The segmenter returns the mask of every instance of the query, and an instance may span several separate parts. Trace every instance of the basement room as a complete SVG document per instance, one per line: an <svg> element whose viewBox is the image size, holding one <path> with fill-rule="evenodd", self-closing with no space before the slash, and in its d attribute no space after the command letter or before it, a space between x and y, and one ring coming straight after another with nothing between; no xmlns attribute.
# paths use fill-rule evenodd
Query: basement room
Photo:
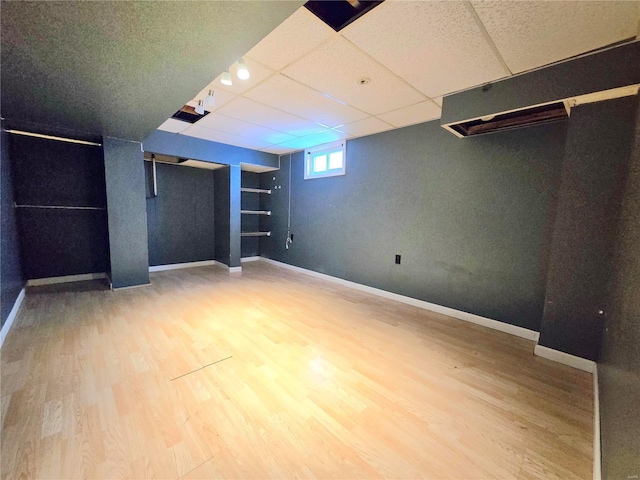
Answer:
<svg viewBox="0 0 640 480"><path fill-rule="evenodd" d="M0 479L330 479L381 478L559 480L638 480L640 470L640 1L333 0L162 1L1 1Z"/></svg>

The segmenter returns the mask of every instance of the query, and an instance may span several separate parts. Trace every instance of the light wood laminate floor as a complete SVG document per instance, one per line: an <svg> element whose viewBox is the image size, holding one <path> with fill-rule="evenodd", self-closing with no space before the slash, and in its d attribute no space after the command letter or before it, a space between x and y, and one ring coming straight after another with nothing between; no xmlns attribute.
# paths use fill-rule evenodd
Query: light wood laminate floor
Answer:
<svg viewBox="0 0 640 480"><path fill-rule="evenodd" d="M114 292L95 282L31 288L1 351L2 478L326 478L589 479L592 474L592 375L533 356L533 342L255 261L244 265L242 274L231 274L217 266L152 273L152 286Z"/></svg>

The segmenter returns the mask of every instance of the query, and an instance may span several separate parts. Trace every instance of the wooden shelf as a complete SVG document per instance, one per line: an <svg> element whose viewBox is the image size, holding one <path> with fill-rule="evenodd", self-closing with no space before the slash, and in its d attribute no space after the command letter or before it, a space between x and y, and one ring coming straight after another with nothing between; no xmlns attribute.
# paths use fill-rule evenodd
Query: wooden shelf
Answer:
<svg viewBox="0 0 640 480"><path fill-rule="evenodd" d="M265 232L241 232L241 236L244 237L256 237L267 236L271 236L271 232L269 231Z"/></svg>
<svg viewBox="0 0 640 480"><path fill-rule="evenodd" d="M271 190L269 189L246 188L243 187L242 189L241 187L241 192L261 193L266 194L271 194Z"/></svg>
<svg viewBox="0 0 640 480"><path fill-rule="evenodd" d="M263 210L241 210L241 214L263 215L271 215L271 211Z"/></svg>

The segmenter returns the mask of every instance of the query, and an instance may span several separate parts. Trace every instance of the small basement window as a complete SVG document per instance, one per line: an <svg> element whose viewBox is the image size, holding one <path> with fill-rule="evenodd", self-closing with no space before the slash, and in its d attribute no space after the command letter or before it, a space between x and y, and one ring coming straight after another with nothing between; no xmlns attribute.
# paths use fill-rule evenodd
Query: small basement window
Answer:
<svg viewBox="0 0 640 480"><path fill-rule="evenodd" d="M305 150L305 168L304 179L310 179L328 177L332 176L345 175L346 171L346 141L342 141L336 143L321 145L320 146Z"/></svg>

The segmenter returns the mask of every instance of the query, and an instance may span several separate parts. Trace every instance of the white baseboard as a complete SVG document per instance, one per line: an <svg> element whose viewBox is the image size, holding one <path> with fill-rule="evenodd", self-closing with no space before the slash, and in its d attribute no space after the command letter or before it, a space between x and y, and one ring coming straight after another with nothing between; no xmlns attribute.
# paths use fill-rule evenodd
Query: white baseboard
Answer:
<svg viewBox="0 0 640 480"><path fill-rule="evenodd" d="M138 288L151 286L153 284L150 282L148 283L135 285L120 287L113 287L112 283L111 285L111 290L114 291L118 291L132 289Z"/></svg>
<svg viewBox="0 0 640 480"><path fill-rule="evenodd" d="M252 256L250 257L245 257L241 258L241 263L249 262L258 261L262 259L262 257L258 256Z"/></svg>
<svg viewBox="0 0 640 480"><path fill-rule="evenodd" d="M553 349L537 344L534 348L534 354L541 357L561 363L586 372L593 373L596 365L596 362Z"/></svg>
<svg viewBox="0 0 640 480"><path fill-rule="evenodd" d="M62 283L66 283L99 279L108 279L107 273L102 272L100 273L95 273L72 275L65 276L53 277L34 279L29 279L27 282L27 286L38 286Z"/></svg>
<svg viewBox="0 0 640 480"><path fill-rule="evenodd" d="M594 397L594 450L593 473L593 480L601 480L602 476L601 465L601 447L600 424L599 388L598 381L598 377L597 364L594 364L593 375Z"/></svg>
<svg viewBox="0 0 640 480"><path fill-rule="evenodd" d="M220 265L221 263L214 260L207 260L205 261L201 261L182 263L171 264L152 266L149 267L149 272L154 272L170 270L188 268L207 266L214 265Z"/></svg>
<svg viewBox="0 0 640 480"><path fill-rule="evenodd" d="M0 331L0 348L1 348L8 333L16 317L25 296L25 288L22 288L14 303L13 307L10 312L5 322Z"/></svg>
<svg viewBox="0 0 640 480"><path fill-rule="evenodd" d="M409 297L353 282L310 270L298 267L266 258L260 257L260 260L270 264L329 281L351 288L389 299L421 308L500 331L533 341L537 341L539 337L539 332L527 329L462 311Z"/></svg>
<svg viewBox="0 0 640 480"><path fill-rule="evenodd" d="M242 267L240 266L233 267L229 267L225 265L226 266L229 273L241 273L242 271Z"/></svg>

